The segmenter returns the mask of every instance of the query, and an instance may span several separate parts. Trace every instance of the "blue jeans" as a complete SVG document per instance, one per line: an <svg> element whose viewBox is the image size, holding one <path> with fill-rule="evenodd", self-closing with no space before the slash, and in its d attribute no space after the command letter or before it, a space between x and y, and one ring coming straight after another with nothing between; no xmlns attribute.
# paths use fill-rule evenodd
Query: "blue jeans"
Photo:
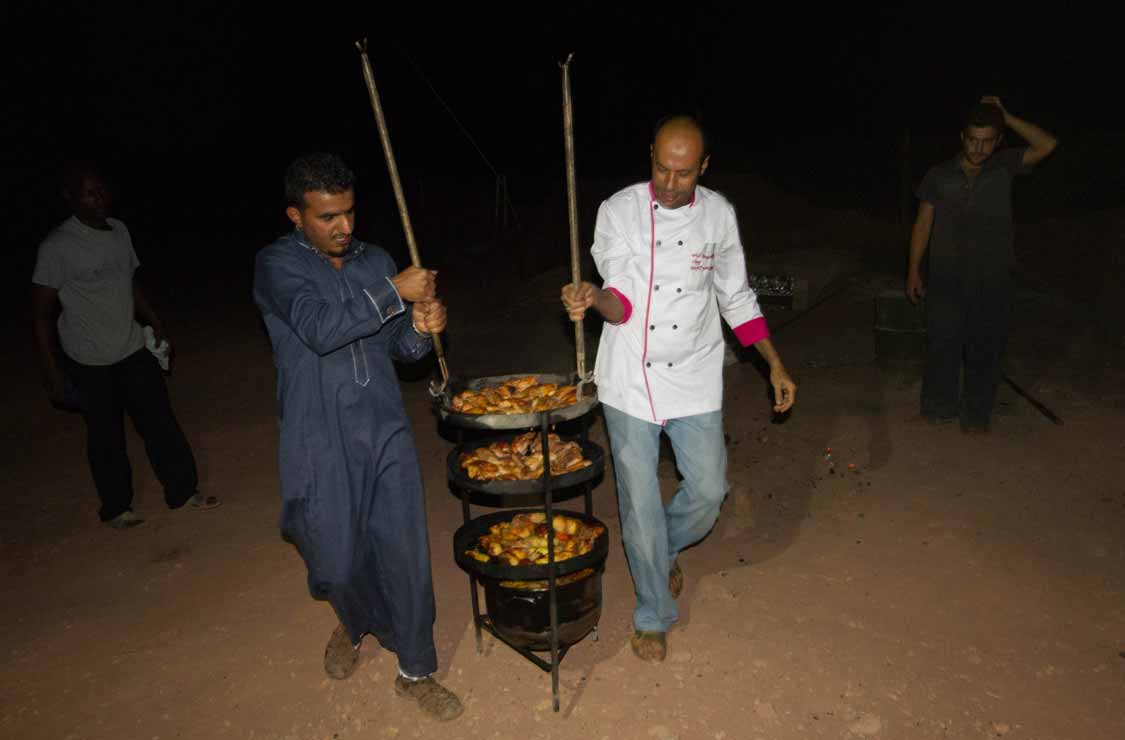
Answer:
<svg viewBox="0 0 1125 740"><path fill-rule="evenodd" d="M677 605L669 590L669 571L678 553L706 536L716 522L721 504L729 489L726 479L727 461L721 411L668 420L665 426L642 420L603 404L612 451L621 518L623 541L635 586L637 604L634 614L634 626L637 630L666 632L678 617ZM684 479L666 508L662 504L657 472L661 431L666 432L672 444L677 465Z"/></svg>

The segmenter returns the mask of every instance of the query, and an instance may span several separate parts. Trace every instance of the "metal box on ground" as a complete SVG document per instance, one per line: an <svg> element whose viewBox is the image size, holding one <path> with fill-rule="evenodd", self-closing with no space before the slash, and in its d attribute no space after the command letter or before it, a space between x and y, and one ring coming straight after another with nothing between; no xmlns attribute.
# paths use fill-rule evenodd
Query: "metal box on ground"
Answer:
<svg viewBox="0 0 1125 740"><path fill-rule="evenodd" d="M913 305L900 289L882 291L875 299L875 323L874 327L876 360L881 366L888 367L915 366L924 364L926 353L926 325L924 301Z"/></svg>
<svg viewBox="0 0 1125 740"><path fill-rule="evenodd" d="M755 291L760 305L770 305L798 311L804 310L808 304L808 281L788 274L759 274L751 273L748 277L751 288Z"/></svg>

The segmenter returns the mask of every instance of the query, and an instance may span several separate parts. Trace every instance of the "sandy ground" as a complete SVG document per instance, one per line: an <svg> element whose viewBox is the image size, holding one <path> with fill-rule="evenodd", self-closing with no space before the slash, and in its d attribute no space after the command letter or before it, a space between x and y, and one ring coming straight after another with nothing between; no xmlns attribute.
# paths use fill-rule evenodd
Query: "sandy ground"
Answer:
<svg viewBox="0 0 1125 740"><path fill-rule="evenodd" d="M873 363L872 297L898 279L861 270L815 310L774 337L800 387L798 409L784 424L771 424L762 376L749 361L726 369L731 492L712 536L681 556L688 579L667 663L643 665L626 646L634 597L623 553L611 473L595 492L595 511L612 533L599 638L576 644L561 666L561 712L551 712L550 677L486 635L483 654L475 651L467 579L451 558L451 537L462 516L446 485L443 465L452 444L440 435L422 379L403 385L425 469L438 617L435 631L443 681L466 702L464 717L449 725L433 724L393 693L394 657L368 639L356 675L340 683L325 677L320 656L336 620L327 604L309 599L302 560L279 536L273 368L256 313L240 293L184 299L171 317L180 360L170 383L176 408L198 456L203 490L224 496L225 506L214 512L167 512L137 438L130 439L142 529L122 534L98 525L79 418L47 409L32 367L6 371L5 494L0 502L3 596L0 602L0 736L7 738L320 738L656 738L986 738L1115 740L1125 736L1125 393L1125 350L1119 337L1057 297L1025 290L1011 345L1008 372L1066 421L1057 427L1004 387L992 436L968 439L954 425L935 429L915 422L919 383L916 369L881 369ZM556 276L484 292L468 270L443 282L451 312L450 361L460 374L565 370L574 360L565 325L558 317ZM671 458L660 469L669 494L677 481ZM604 424L598 418L592 436L604 446ZM792 317L774 310L770 321L779 326ZM823 459L833 449L834 473Z"/></svg>

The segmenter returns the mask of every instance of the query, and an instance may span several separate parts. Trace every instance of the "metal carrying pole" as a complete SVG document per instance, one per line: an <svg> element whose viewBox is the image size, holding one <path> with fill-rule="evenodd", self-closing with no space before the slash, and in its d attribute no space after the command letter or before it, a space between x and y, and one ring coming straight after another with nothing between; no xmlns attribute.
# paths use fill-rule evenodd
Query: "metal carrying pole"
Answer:
<svg viewBox="0 0 1125 740"><path fill-rule="evenodd" d="M565 62L559 64L562 71L563 123L566 166L570 240L570 260L573 285L576 291L581 283L576 186L576 174L573 132L573 108L570 89L569 66L573 56L571 52ZM584 323L581 319L575 322L575 333L578 382L578 397L580 400L583 386L587 381Z"/></svg>
<svg viewBox="0 0 1125 740"><path fill-rule="evenodd" d="M422 265L393 151L383 110L377 90L367 51L367 39L355 43L360 54L364 75L380 136L405 234L412 264L419 269ZM436 332L431 334L435 352L442 375L443 381L441 388L437 389L431 388L431 392L436 394L442 392L449 381L449 373L440 336Z"/></svg>
<svg viewBox="0 0 1125 740"><path fill-rule="evenodd" d="M1019 395L1026 400L1047 419L1056 425L1060 426L1064 425L1064 421L1046 406L1014 382L1006 373L1002 373L1001 378L1006 383Z"/></svg>

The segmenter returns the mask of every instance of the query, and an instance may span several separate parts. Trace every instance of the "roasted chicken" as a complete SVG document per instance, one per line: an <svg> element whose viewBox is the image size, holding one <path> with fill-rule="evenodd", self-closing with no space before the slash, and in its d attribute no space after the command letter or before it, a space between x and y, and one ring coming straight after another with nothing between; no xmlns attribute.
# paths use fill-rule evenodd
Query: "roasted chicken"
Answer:
<svg viewBox="0 0 1125 740"><path fill-rule="evenodd" d="M496 442L459 455L459 463L472 480L534 480L542 477L544 465L539 431L530 431L509 442ZM584 458L580 445L575 442L564 442L557 434L551 433L548 437L548 446L552 475L556 476L577 471L592 464L590 460Z"/></svg>
<svg viewBox="0 0 1125 740"><path fill-rule="evenodd" d="M455 395L450 403L454 411L467 414L516 414L533 413L561 408L574 404L577 399L577 385L560 386L553 383L540 384L535 376L525 376L510 380L495 386L487 386L478 390L467 390Z"/></svg>
<svg viewBox="0 0 1125 740"><path fill-rule="evenodd" d="M550 528L546 522L546 515L542 511L528 514L516 514L511 521L492 525L488 533L480 537L476 548L466 551L467 555L481 562L490 562L515 566L547 563L548 531L553 532L555 562L559 562L590 553L598 537L606 530L600 525L591 525L574 518L561 515L554 515Z"/></svg>

